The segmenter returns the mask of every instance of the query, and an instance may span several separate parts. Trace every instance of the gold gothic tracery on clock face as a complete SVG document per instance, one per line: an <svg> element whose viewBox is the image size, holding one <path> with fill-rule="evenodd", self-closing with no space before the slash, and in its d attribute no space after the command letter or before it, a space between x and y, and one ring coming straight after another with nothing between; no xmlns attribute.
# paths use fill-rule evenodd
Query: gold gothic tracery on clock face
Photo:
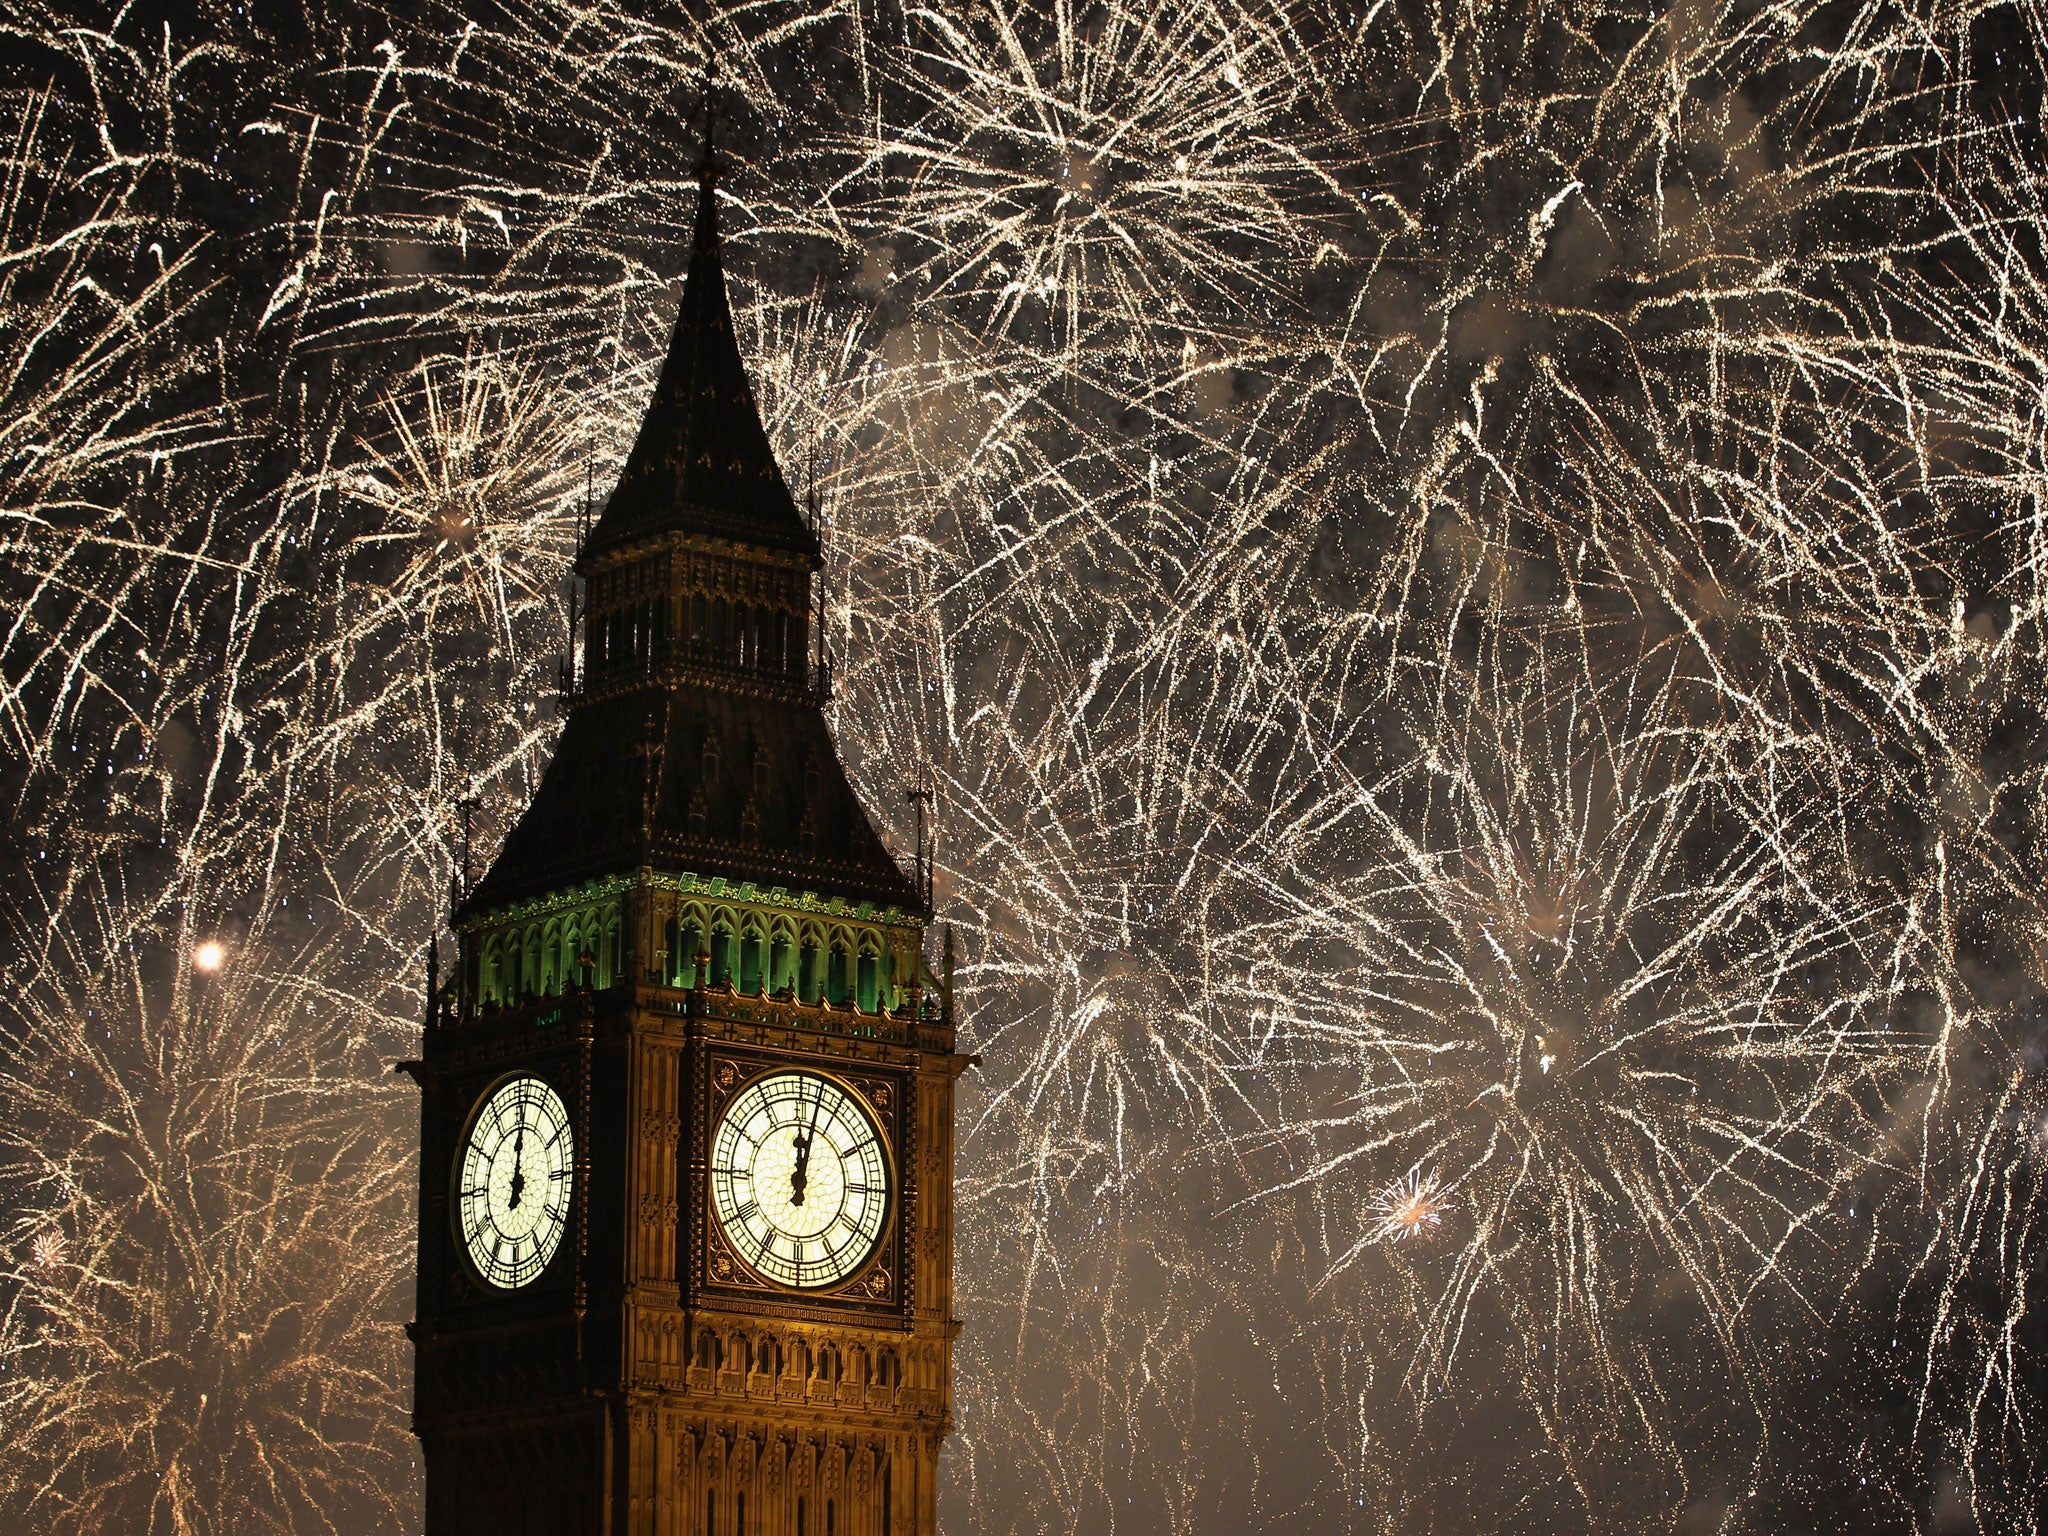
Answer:
<svg viewBox="0 0 2048 1536"><path fill-rule="evenodd" d="M521 1288L539 1277L553 1258L565 1230L572 1191L573 1139L567 1108L559 1092L540 1078L521 1075L499 1085L477 1109L457 1169L456 1202L460 1239L479 1277L503 1291Z"/></svg>
<svg viewBox="0 0 2048 1536"><path fill-rule="evenodd" d="M880 1245L890 1197L888 1166L877 1123L857 1098L834 1080L807 1071L780 1071L763 1076L741 1090L725 1108L713 1137L710 1190L717 1223L736 1254L762 1277L789 1288L810 1290L838 1284L856 1272Z"/></svg>

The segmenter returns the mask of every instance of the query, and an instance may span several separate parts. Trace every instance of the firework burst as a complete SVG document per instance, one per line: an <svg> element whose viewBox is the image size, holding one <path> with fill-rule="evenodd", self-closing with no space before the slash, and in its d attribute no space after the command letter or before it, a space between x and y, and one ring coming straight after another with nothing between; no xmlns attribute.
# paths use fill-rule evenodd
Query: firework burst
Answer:
<svg viewBox="0 0 2048 1536"><path fill-rule="evenodd" d="M1377 1241L1411 1240L1422 1236L1440 1226L1450 1202L1438 1176L1414 1171L1386 1187L1377 1197L1372 1208L1379 1221L1372 1234Z"/></svg>
<svg viewBox="0 0 2048 1536"><path fill-rule="evenodd" d="M2037 1530L2044 1048L2048 298L2037 138L2040 18L2028 7L1556 7L1515 14L1438 4L908 7L791 2L651 21L538 2L377 22L310 5L293 40L240 16L189 40L27 9L11 24L49 84L12 95L0 256L10 810L4 1375L0 1504L33 1529L192 1529L227 1489L250 1528L382 1529L414 1498L399 1406L411 1120L380 1068L409 1049L422 952L451 877L451 806L476 793L484 849L545 762L576 513L627 445L666 334L689 228L692 111L715 52L732 109L725 220L743 338L783 462L824 504L838 736L884 820L929 781L982 1072L963 1083L961 1429L949 1529Z"/></svg>

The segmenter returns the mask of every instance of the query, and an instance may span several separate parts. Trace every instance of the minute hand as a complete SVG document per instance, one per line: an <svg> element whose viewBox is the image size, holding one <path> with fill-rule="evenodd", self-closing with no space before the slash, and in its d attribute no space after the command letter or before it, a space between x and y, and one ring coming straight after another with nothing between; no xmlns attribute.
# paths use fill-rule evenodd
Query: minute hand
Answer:
<svg viewBox="0 0 2048 1536"><path fill-rule="evenodd" d="M810 1125L795 1141L796 1160L792 1175L792 1203L797 1206L803 1206L807 1187L807 1169L808 1159L815 1136L818 1116L822 1103L822 1086L815 1104Z"/></svg>

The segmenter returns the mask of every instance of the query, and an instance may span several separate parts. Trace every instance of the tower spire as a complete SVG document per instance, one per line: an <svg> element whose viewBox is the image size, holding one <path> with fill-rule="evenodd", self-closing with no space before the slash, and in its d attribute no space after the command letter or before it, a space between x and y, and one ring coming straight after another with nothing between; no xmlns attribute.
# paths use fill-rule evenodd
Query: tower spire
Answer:
<svg viewBox="0 0 2048 1536"><path fill-rule="evenodd" d="M722 269L717 101L707 85L691 259L666 356L635 445L577 558L581 659L562 668L567 727L541 785L463 910L480 909L581 879L647 866L922 912L927 881L909 878L884 846L846 777L822 709L832 678L819 532L793 499L762 425L739 347ZM635 767L631 742L648 752Z"/></svg>
<svg viewBox="0 0 2048 1536"><path fill-rule="evenodd" d="M739 347L726 286L717 195L719 164L714 83L707 83L702 144L697 162L698 189L688 275L664 362L637 440L586 546L586 555L600 555L640 539L672 532L719 538L818 560L818 543L791 495L765 432Z"/></svg>

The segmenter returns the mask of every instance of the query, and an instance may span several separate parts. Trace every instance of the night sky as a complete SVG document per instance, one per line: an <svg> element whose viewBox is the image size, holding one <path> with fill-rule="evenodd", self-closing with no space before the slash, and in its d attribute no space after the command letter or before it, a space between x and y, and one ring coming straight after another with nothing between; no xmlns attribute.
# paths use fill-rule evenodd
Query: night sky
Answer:
<svg viewBox="0 0 2048 1536"><path fill-rule="evenodd" d="M935 790L938 916L958 928L969 1074L960 1097L958 1416L940 1508L947 1532L2039 1533L2048 1358L2048 207L2042 0L1597 4L763 0L747 5L0 7L0 1526L10 1531L356 1536L420 1526L409 1417L417 1094L389 1063L417 1053L426 950L461 862L458 803L474 795L479 865L524 806L552 749L577 519L609 492L651 390L686 265L707 69L716 61L726 270L762 416L792 485L822 507L839 747L886 841L908 860L913 786Z"/></svg>

